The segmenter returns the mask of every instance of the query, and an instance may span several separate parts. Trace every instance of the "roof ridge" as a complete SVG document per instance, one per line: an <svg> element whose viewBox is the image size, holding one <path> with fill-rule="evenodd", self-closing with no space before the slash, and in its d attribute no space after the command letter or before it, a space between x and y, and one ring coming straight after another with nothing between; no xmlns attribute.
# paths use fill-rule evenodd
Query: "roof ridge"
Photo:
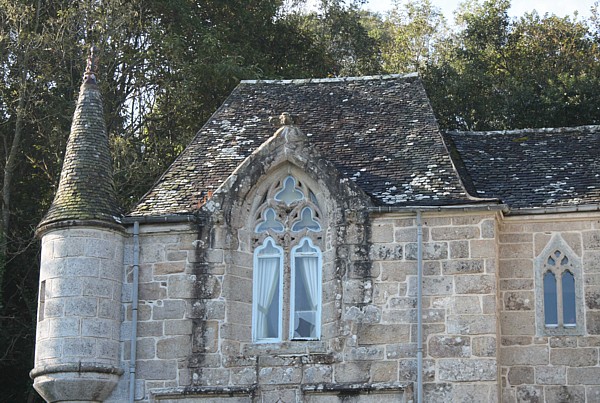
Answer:
<svg viewBox="0 0 600 403"><path fill-rule="evenodd" d="M587 132L593 131L600 132L600 125L582 125L580 126L568 126L552 128L528 128L520 129L498 130L477 131L461 130L446 130L443 132L453 135L493 135L504 134L508 135L521 134L548 133Z"/></svg>
<svg viewBox="0 0 600 403"><path fill-rule="evenodd" d="M383 80L418 77L417 71L405 74L397 74L377 75L367 76L345 77L319 78L297 79L254 80L241 80L240 83L245 84L258 84L262 83L271 84L295 84L318 83L333 83L357 81L364 81Z"/></svg>

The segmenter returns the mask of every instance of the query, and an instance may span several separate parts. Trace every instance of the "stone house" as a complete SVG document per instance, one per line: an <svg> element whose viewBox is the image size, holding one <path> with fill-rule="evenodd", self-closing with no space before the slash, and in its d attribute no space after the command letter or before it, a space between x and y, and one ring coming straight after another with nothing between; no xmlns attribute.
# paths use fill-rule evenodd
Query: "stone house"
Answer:
<svg viewBox="0 0 600 403"><path fill-rule="evenodd" d="M122 217L115 201L99 91L90 68L82 85L57 196L38 230L43 243L35 368L30 372L37 390L47 401L166 402L486 402L600 402L600 127L585 127L480 133L464 132L441 133L421 82L416 75L311 80L243 81L198 133L192 142L131 212Z"/></svg>

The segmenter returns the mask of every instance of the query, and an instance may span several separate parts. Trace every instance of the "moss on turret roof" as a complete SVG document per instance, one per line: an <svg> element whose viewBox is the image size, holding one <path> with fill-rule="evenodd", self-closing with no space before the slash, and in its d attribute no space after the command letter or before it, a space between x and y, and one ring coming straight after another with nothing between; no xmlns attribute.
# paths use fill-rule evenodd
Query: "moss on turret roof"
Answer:
<svg viewBox="0 0 600 403"><path fill-rule="evenodd" d="M81 87L65 155L58 189L51 207L40 224L39 228L52 224L77 220L98 220L113 224L119 221L120 213L113 185L111 159L103 112L102 99L94 78L85 80Z"/></svg>

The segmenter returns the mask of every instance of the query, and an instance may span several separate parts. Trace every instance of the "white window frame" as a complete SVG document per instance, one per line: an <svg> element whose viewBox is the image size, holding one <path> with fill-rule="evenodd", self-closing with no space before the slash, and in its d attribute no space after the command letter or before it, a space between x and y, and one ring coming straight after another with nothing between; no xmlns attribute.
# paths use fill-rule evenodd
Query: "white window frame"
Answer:
<svg viewBox="0 0 600 403"><path fill-rule="evenodd" d="M279 342L282 340L283 332L283 310L284 278L284 251L282 247L278 245L276 241L271 237L266 237L261 246L260 246L255 249L253 259L253 288L252 311L252 338L255 343L268 343ZM258 338L258 299L259 291L258 270L255 269L259 267L258 262L261 257L273 258L278 256L279 260L279 280L278 284L279 290L279 302L278 325L278 337L274 338ZM266 248L269 242L278 250L278 254L264 254L259 256L260 252Z"/></svg>
<svg viewBox="0 0 600 403"><path fill-rule="evenodd" d="M254 218L248 224L253 228L256 245L253 255L252 333L252 342L257 343L277 343L291 341L312 341L321 339L321 334L323 297L322 293L323 269L323 260L322 251L318 241L323 237L323 223L318 203L312 189L301 179L294 175L288 174L274 180L267 190L262 202L252 210L256 213L249 215ZM295 273L295 257L299 254L295 251L306 241L310 242L309 246L318 252L306 256L316 256L318 268L316 325L315 338L294 338ZM277 249L280 257L279 297L280 301L279 320L279 336L275 338L258 338L258 308L259 284L257 270L259 266L259 254L266 246L269 239ZM296 231L292 231L293 225L302 220L302 214L308 207L312 218L318 225L319 229L305 228ZM267 210L275 210L276 220L285 226L283 231L277 231L271 228L259 229L262 223L266 221ZM292 200L279 197L287 184L294 186L293 191L299 193L298 197ZM289 329L286 335L283 330L284 326Z"/></svg>
<svg viewBox="0 0 600 403"><path fill-rule="evenodd" d="M321 334L322 291L322 254L320 248L313 243L311 239L307 237L303 237L292 249L290 255L291 275L290 296L289 327L289 340L320 340ZM296 297L295 293L296 285L296 271L295 258L304 256L309 257L317 257L317 304L315 325L316 329L316 334L314 338L306 337L295 337L294 334L295 312L295 307ZM310 247L316 250L316 252L307 253L297 252L297 250L307 241Z"/></svg>

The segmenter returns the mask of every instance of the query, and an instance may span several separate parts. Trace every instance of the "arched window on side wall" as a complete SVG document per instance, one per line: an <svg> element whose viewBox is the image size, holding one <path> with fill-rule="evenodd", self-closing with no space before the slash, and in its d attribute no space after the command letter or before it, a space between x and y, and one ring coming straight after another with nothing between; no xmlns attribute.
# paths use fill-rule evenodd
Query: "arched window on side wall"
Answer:
<svg viewBox="0 0 600 403"><path fill-rule="evenodd" d="M536 260L536 308L537 334L542 335L562 335L581 334L584 328L583 323L584 318L583 311L582 280L581 262L578 257L557 233Z"/></svg>

